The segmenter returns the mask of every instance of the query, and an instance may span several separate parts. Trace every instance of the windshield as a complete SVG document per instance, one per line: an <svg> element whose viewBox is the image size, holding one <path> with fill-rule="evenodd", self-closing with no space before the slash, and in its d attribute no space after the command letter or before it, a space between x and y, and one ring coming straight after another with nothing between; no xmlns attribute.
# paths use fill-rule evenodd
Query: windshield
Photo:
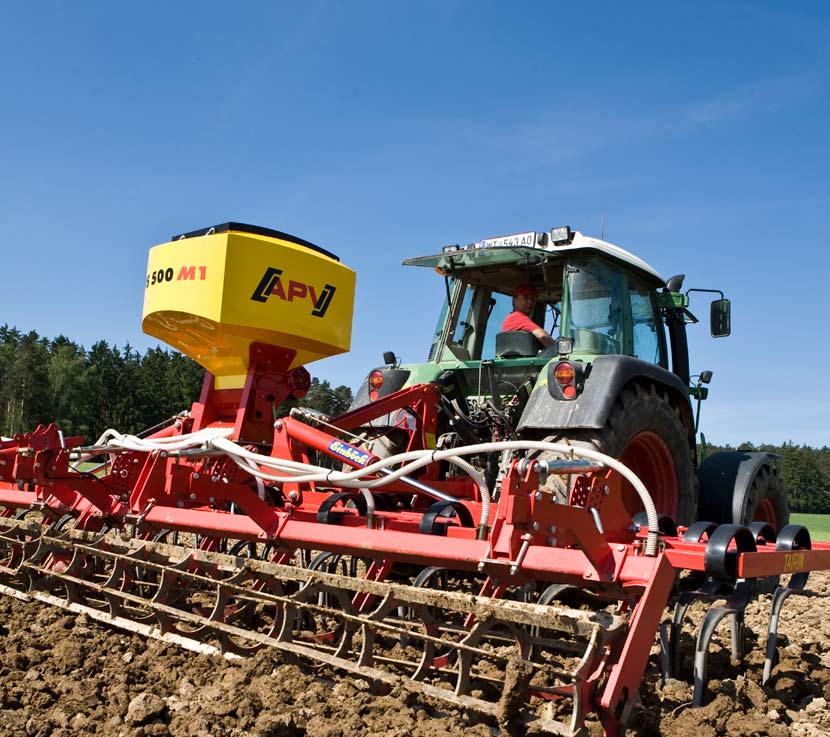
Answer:
<svg viewBox="0 0 830 737"><path fill-rule="evenodd" d="M574 339L574 353L601 355L617 354L633 356L658 365L667 367L665 335L656 296L656 286L647 284L642 278L626 270L611 266L598 259L574 259L567 269L568 300L566 320L568 328L563 328L563 333Z"/></svg>
<svg viewBox="0 0 830 737"><path fill-rule="evenodd" d="M574 340L574 352L594 354L623 354L624 319L623 300L623 278L619 271L612 270L597 260L577 262L568 268L569 305L568 316L568 333Z"/></svg>

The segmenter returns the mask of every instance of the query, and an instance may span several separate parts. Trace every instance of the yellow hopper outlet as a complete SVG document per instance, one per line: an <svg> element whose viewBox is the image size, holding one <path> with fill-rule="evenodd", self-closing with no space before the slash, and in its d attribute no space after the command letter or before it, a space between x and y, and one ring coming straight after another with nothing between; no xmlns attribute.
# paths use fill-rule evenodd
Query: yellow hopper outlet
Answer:
<svg viewBox="0 0 830 737"><path fill-rule="evenodd" d="M289 369L349 350L356 275L334 255L300 238L268 229L236 223L227 223L179 236L150 250L147 271L142 330L196 360L216 377L216 388L242 387L248 367L251 344L257 342L277 346L297 352Z"/></svg>

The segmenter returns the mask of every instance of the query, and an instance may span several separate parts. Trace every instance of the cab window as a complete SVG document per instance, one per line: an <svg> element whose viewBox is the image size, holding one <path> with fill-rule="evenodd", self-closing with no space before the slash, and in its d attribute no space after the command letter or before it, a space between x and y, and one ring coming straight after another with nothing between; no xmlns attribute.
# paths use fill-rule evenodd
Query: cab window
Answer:
<svg viewBox="0 0 830 737"><path fill-rule="evenodd" d="M663 326L657 305L655 291L633 277L629 277L629 290L631 306L632 330L633 338L632 355L645 361L666 367L667 365L665 358L665 337L663 333Z"/></svg>
<svg viewBox="0 0 830 737"><path fill-rule="evenodd" d="M568 270L568 285L569 299L567 319L568 334L574 339L574 352L590 354L624 354L625 319L624 300L624 279L620 273L607 267L600 261L576 261Z"/></svg>

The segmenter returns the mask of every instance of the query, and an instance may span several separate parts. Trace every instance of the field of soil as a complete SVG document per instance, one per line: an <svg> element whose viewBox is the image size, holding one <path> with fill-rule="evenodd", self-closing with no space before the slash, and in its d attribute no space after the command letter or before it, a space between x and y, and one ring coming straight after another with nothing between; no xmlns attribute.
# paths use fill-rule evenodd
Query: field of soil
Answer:
<svg viewBox="0 0 830 737"><path fill-rule="evenodd" d="M333 737L356 735L492 737L501 731L461 712L420 703L409 693L377 694L365 680L335 677L325 669L282 662L274 652L262 653L252 660L234 663L130 635L48 606L1 597L0 612L0 737L68 737L91 735L154 737ZM711 650L709 692L703 708L691 709L692 686L677 680L662 686L656 647L628 734L648 736L654 735L812 737L830 733L830 573L811 578L813 594L788 598L781 620L781 659L768 685L760 686L770 596L763 596L747 609L748 636L753 646L741 667L734 667L718 638L728 634L727 624L720 629ZM684 644L685 677L691 677L691 626ZM597 725L591 725L591 734L600 734ZM699 619L701 608L692 613Z"/></svg>

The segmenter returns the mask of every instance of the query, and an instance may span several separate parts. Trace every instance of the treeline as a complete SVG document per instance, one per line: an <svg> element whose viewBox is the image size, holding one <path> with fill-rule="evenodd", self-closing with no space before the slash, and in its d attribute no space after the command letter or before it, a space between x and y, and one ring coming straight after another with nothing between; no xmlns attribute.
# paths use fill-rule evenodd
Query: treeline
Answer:
<svg viewBox="0 0 830 737"><path fill-rule="evenodd" d="M57 422L66 436L82 435L91 443L108 427L131 434L154 425L190 407L199 395L205 370L189 358L177 352L160 348L148 349L143 355L127 343L122 349L99 340L88 350L63 336L52 339L43 338L33 331L25 334L13 327L4 324L0 329L0 435L9 436L34 429L39 424ZM333 389L328 382L314 378L308 396L299 403L332 415L344 412L352 400L351 390L343 385Z"/></svg>
<svg viewBox="0 0 830 737"><path fill-rule="evenodd" d="M771 452L782 456L781 473L789 498L791 510L795 512L823 514L830 513L830 447L826 446L819 449L789 442L779 446L744 443L736 448L731 446L716 447L710 446L704 451L709 453L719 450L738 450Z"/></svg>

